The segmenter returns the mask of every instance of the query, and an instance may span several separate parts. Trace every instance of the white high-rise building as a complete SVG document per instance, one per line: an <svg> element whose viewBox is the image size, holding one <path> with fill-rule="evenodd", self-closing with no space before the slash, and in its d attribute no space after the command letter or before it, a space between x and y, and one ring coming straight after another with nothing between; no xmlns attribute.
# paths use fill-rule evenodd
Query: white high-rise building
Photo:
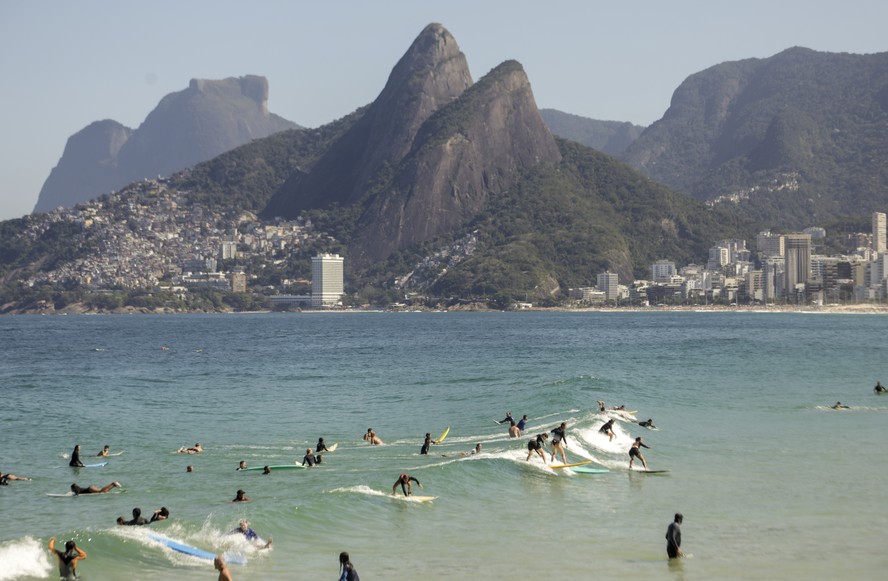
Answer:
<svg viewBox="0 0 888 581"><path fill-rule="evenodd" d="M653 280L657 282L669 281L676 273L676 267L674 262L667 260L659 260L651 266Z"/></svg>
<svg viewBox="0 0 888 581"><path fill-rule="evenodd" d="M888 249L886 246L886 214L881 212L874 212L872 215L872 228L873 250L878 253L885 253Z"/></svg>
<svg viewBox="0 0 888 581"><path fill-rule="evenodd" d="M607 271L597 275L597 289L605 293L605 300L610 301L616 301L619 296L619 287L618 274Z"/></svg>
<svg viewBox="0 0 888 581"><path fill-rule="evenodd" d="M339 304L344 293L344 279L343 258L336 254L321 254L312 258L312 288L311 303L314 308L332 307Z"/></svg>

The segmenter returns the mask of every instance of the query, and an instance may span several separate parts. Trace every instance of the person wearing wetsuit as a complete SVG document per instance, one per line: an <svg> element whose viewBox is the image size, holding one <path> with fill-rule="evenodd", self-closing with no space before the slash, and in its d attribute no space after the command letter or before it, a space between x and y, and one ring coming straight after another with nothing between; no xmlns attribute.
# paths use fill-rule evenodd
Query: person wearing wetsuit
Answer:
<svg viewBox="0 0 888 581"><path fill-rule="evenodd" d="M544 442L548 439L548 434L539 434L528 442L527 446L528 450L528 454L526 460L529 461L534 453L535 451L542 459L546 465L546 459L545 454L543 451Z"/></svg>
<svg viewBox="0 0 888 581"><path fill-rule="evenodd" d="M630 460L629 463L629 469L631 470L633 462L636 457L641 461L646 471L647 469L646 462L643 456L640 452L640 447L642 447L650 449L651 448L642 442L642 437L637 437L635 441L629 451Z"/></svg>
<svg viewBox="0 0 888 581"><path fill-rule="evenodd" d="M54 546L56 537L52 537L49 542L48 549L57 557L60 577L66 580L72 580L77 578L76 571L77 562L87 558L86 552L76 546L73 540L66 541L64 552L57 550Z"/></svg>
<svg viewBox="0 0 888 581"><path fill-rule="evenodd" d="M500 424L508 422L513 421L510 410L509 412L508 410L504 419L496 422Z"/></svg>
<svg viewBox="0 0 888 581"><path fill-rule="evenodd" d="M424 442L421 448L420 455L427 455L429 451L430 445L435 442L431 439L431 434L426 432Z"/></svg>
<svg viewBox="0 0 888 581"><path fill-rule="evenodd" d="M523 433L525 429L526 425L528 421L528 416L524 415L521 420L517 423L517 427L519 431Z"/></svg>
<svg viewBox="0 0 888 581"><path fill-rule="evenodd" d="M169 517L169 511L166 507L162 507L159 509L155 510L149 522L152 523L156 521L165 520Z"/></svg>
<svg viewBox="0 0 888 581"><path fill-rule="evenodd" d="M338 581L360 581L358 573L350 561L349 553L345 552L342 552L339 557L341 574Z"/></svg>
<svg viewBox="0 0 888 581"><path fill-rule="evenodd" d="M272 545L272 541L271 537L264 545L262 540L254 530L249 526L249 522L245 519L239 521L238 527L226 534L242 534L247 540L260 545L259 549L267 549Z"/></svg>
<svg viewBox="0 0 888 581"><path fill-rule="evenodd" d="M401 473L393 486L393 490L392 495L396 494L397 487L400 485L405 496L410 496L412 493L412 488L411 481L416 483L421 489L423 487L419 480L405 473Z"/></svg>
<svg viewBox="0 0 888 581"><path fill-rule="evenodd" d="M324 442L324 438L322 436L318 441L316 448L315 453L318 454L325 451L329 451Z"/></svg>
<svg viewBox="0 0 888 581"><path fill-rule="evenodd" d="M603 424L599 429L599 433L609 436L609 441L612 441L614 439L615 435L613 428L615 421L614 419L610 419L610 420Z"/></svg>
<svg viewBox="0 0 888 581"><path fill-rule="evenodd" d="M549 431L554 434L551 446L552 449L550 462L555 460L556 453L560 452L562 459L562 463L567 464L564 450L564 446L566 446L566 423L562 422L559 427Z"/></svg>
<svg viewBox="0 0 888 581"><path fill-rule="evenodd" d="M128 526L141 526L149 524L149 520L141 516L141 508L133 508L132 513L133 518L131 520L121 523Z"/></svg>
<svg viewBox="0 0 888 581"><path fill-rule="evenodd" d="M639 426L649 428L655 428L654 423L653 425L652 419L649 419L645 421L638 422Z"/></svg>
<svg viewBox="0 0 888 581"><path fill-rule="evenodd" d="M665 537L667 541L667 554L670 559L674 559L683 556L681 549L681 528L680 526L683 520L683 516L682 513L675 513L674 520L668 527Z"/></svg>
<svg viewBox="0 0 888 581"><path fill-rule="evenodd" d="M316 464L316 459L311 449L307 449L304 457L302 463L303 467L307 463L310 468Z"/></svg>
<svg viewBox="0 0 888 581"><path fill-rule="evenodd" d="M71 458L69 462L69 466L74 467L83 467L85 466L80 459L80 444L74 446L75 447L71 455Z"/></svg>
<svg viewBox="0 0 888 581"><path fill-rule="evenodd" d="M0 485L8 485L9 482L18 480L21 481L31 481L32 479L28 477L20 477L13 474L8 473L4 474L0 470Z"/></svg>
<svg viewBox="0 0 888 581"><path fill-rule="evenodd" d="M879 394L881 394L887 391L888 391L885 387L881 385L880 381L877 381L877 383L874 387L874 393Z"/></svg>
<svg viewBox="0 0 888 581"><path fill-rule="evenodd" d="M105 486L100 488L94 485L85 488L81 487L74 483L70 486L70 489L75 495L101 493L106 493L116 487L122 487L119 482L115 481Z"/></svg>

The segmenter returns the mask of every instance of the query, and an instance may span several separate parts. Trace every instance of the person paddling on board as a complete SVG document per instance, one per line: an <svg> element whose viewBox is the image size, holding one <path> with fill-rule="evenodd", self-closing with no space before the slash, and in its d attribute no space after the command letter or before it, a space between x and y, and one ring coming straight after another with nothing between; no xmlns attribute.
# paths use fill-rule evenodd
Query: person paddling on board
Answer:
<svg viewBox="0 0 888 581"><path fill-rule="evenodd" d="M11 481L31 481L32 479L28 477L20 477L13 474L7 473L5 474L0 471L0 485L7 485Z"/></svg>
<svg viewBox="0 0 888 581"><path fill-rule="evenodd" d="M550 431L550 432L554 434L551 445L551 456L550 461L554 461L556 454L560 452L562 463L566 464L567 463L564 449L567 444L566 437L566 423L562 422L560 426Z"/></svg>
<svg viewBox="0 0 888 581"><path fill-rule="evenodd" d="M101 451L96 454L96 457L105 457L109 456L110 449L110 445L105 445Z"/></svg>
<svg viewBox="0 0 888 581"><path fill-rule="evenodd" d="M60 577L66 580L72 580L77 578L76 571L77 562L87 558L86 552L76 546L76 543L72 540L66 541L64 553L54 548L56 537L51 537L48 547L49 551L57 557Z"/></svg>
<svg viewBox="0 0 888 581"><path fill-rule="evenodd" d="M526 460L529 461L535 451L543 460L544 464L546 464L545 452L543 450L545 441L548 439L548 434L539 434L528 442L527 446L528 450L528 454Z"/></svg>
<svg viewBox="0 0 888 581"><path fill-rule="evenodd" d="M310 467L314 466L317 462L313 452L311 448L307 449L302 461L302 466L308 465Z"/></svg>
<svg viewBox="0 0 888 581"><path fill-rule="evenodd" d="M80 446L79 444L75 446L73 451L69 462L69 466L74 467L83 467L85 466L80 459Z"/></svg>
<svg viewBox="0 0 888 581"><path fill-rule="evenodd" d="M102 493L106 493L116 487L122 487L119 482L115 481L101 488L94 485L85 488L78 486L75 482L70 486L70 490L76 495Z"/></svg>
<svg viewBox="0 0 888 581"><path fill-rule="evenodd" d="M642 437L636 437L635 441L632 445L629 451L630 460L629 463L629 468L631 471L633 462L636 457L641 461L645 470L647 470L646 462L643 456L640 451L640 447L642 447L650 449L651 448L642 442Z"/></svg>
<svg viewBox="0 0 888 581"><path fill-rule="evenodd" d="M520 421L517 423L517 427L519 431L519 435L520 435L525 431L526 425L528 421L528 417L525 413Z"/></svg>
<svg viewBox="0 0 888 581"><path fill-rule="evenodd" d="M615 434L613 430L613 426L615 422L615 419L611 419L604 423L599 429L599 433L609 436L609 441L613 441Z"/></svg>
<svg viewBox="0 0 888 581"><path fill-rule="evenodd" d="M653 425L652 419L647 419L649 420L637 422L639 426L651 429L655 428L654 423Z"/></svg>
<svg viewBox="0 0 888 581"><path fill-rule="evenodd" d="M509 422L513 420L512 415L511 417L511 412L507 410L505 418L502 420L496 422L500 424L501 424Z"/></svg>
<svg viewBox="0 0 888 581"><path fill-rule="evenodd" d="M273 540L270 538L265 544L255 531L249 526L249 522L245 519L239 521L238 527L226 534L242 534L247 540L252 542L257 545L261 549L267 549L271 547Z"/></svg>
<svg viewBox="0 0 888 581"><path fill-rule="evenodd" d="M674 521L668 526L665 538L667 541L667 554L670 560L684 556L681 550L681 528L680 526L683 521L683 517L682 513L676 513L674 516Z"/></svg>
<svg viewBox="0 0 888 581"><path fill-rule="evenodd" d="M464 456L468 456L475 455L481 453L482 445L481 443L478 443L471 451L467 452L463 451L456 454L442 454L441 457Z"/></svg>
<svg viewBox="0 0 888 581"><path fill-rule="evenodd" d="M412 487L411 482L415 482L421 489L423 487L419 480L405 473L401 473L393 486L392 493L395 496L398 485L400 485L405 496L410 496L412 493Z"/></svg>
<svg viewBox="0 0 888 581"><path fill-rule="evenodd" d="M340 576L338 581L360 581L359 575L354 566L350 561L349 553L345 552L341 552L339 557L340 567Z"/></svg>
<svg viewBox="0 0 888 581"><path fill-rule="evenodd" d="M839 401L837 401L835 405L831 406L833 410L834 409L850 409L850 407L846 405L844 405Z"/></svg>
<svg viewBox="0 0 888 581"><path fill-rule="evenodd" d="M183 446L176 452L181 453L196 454L204 451L199 441L194 447L187 448Z"/></svg>
<svg viewBox="0 0 888 581"><path fill-rule="evenodd" d="M320 437L316 446L315 454L319 454L325 451L329 451L325 444L324 439L323 437Z"/></svg>
<svg viewBox="0 0 888 581"><path fill-rule="evenodd" d="M888 391L878 380L877 383L874 387L874 392L878 395Z"/></svg>
<svg viewBox="0 0 888 581"><path fill-rule="evenodd" d="M510 421L509 434L509 438L515 438L520 437L521 433L520 429L518 427L514 421Z"/></svg>

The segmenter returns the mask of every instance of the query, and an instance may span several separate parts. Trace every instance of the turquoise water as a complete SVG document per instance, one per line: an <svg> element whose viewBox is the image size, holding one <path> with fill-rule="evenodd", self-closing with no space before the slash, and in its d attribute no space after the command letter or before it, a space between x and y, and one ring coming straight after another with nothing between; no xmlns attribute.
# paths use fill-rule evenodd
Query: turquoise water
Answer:
<svg viewBox="0 0 888 581"><path fill-rule="evenodd" d="M0 488L0 580L57 578L45 546L50 536L74 540L90 555L78 568L84 579L213 579L212 563L171 552L148 538L150 531L211 552L234 551L249 561L231 568L236 579L335 579L339 552L346 549L364 579L550 578L671 579L882 579L888 562L883 531L888 530L888 471L884 456L888 399L870 391L876 380L888 381L884 318L873 314L615 313L322 313L245 315L0 317L3 448L0 471L35 478ZM591 459L611 472L584 476L525 461L528 436L552 429L563 420L568 424L568 459ZM294 463L321 436L340 447L319 468L265 474L234 471L240 459L254 465ZM653 418L657 432L619 420L614 443L596 433L604 418L596 412L598 399L638 411L638 419ZM421 503L389 498L393 481L403 471L418 477L435 502ZM665 556L664 532L675 511L684 512L684 549L690 558L670 563ZM86 456L108 443L117 455L103 468L69 469L66 457L78 442ZM114 526L137 505L147 514L163 505L171 509L171 520L142 528ZM629 472L627 450L635 435L644 437L649 468L671 470L666 476ZM225 534L243 518L275 544L266 552ZM125 493L56 499L72 483L101 485L120 480ZM495 421L508 411L531 418L528 435L513 441ZM436 436L449 424L450 436L427 457L418 455L426 431ZM370 426L386 444L373 448L360 440ZM441 457L469 450L480 441L485 451L476 457ZM197 455L176 454L175 450L200 442L207 451ZM250 503L230 503L238 487L246 490ZM842 412L828 409L837 399L853 407Z"/></svg>

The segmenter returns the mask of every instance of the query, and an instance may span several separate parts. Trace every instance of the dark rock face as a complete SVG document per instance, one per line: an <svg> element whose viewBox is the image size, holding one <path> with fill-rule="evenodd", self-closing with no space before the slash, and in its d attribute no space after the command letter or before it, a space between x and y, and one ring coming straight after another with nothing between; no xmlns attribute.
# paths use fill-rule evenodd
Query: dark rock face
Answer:
<svg viewBox="0 0 888 581"><path fill-rule="evenodd" d="M420 34L394 68L383 90L359 121L316 163L307 176L300 176L287 182L269 204L266 215L293 216L306 209L328 206L335 203L343 205L353 203L361 198L378 172L397 165L410 149L417 130L431 114L463 93L472 83L466 59L451 34L439 24L430 24Z"/></svg>
<svg viewBox="0 0 888 581"><path fill-rule="evenodd" d="M540 112L544 121L553 135L571 140L611 155L618 155L624 152L634 140L638 138L645 128L628 122L597 120L567 113L553 109L541 109Z"/></svg>
<svg viewBox="0 0 888 581"><path fill-rule="evenodd" d="M165 96L135 132L113 121L96 122L70 138L62 158L43 186L34 212L50 210L58 206L71 206L143 178L170 174L211 158L255 139L298 126L267 111L268 83L263 76L246 76L221 80L192 80L187 89Z"/></svg>

